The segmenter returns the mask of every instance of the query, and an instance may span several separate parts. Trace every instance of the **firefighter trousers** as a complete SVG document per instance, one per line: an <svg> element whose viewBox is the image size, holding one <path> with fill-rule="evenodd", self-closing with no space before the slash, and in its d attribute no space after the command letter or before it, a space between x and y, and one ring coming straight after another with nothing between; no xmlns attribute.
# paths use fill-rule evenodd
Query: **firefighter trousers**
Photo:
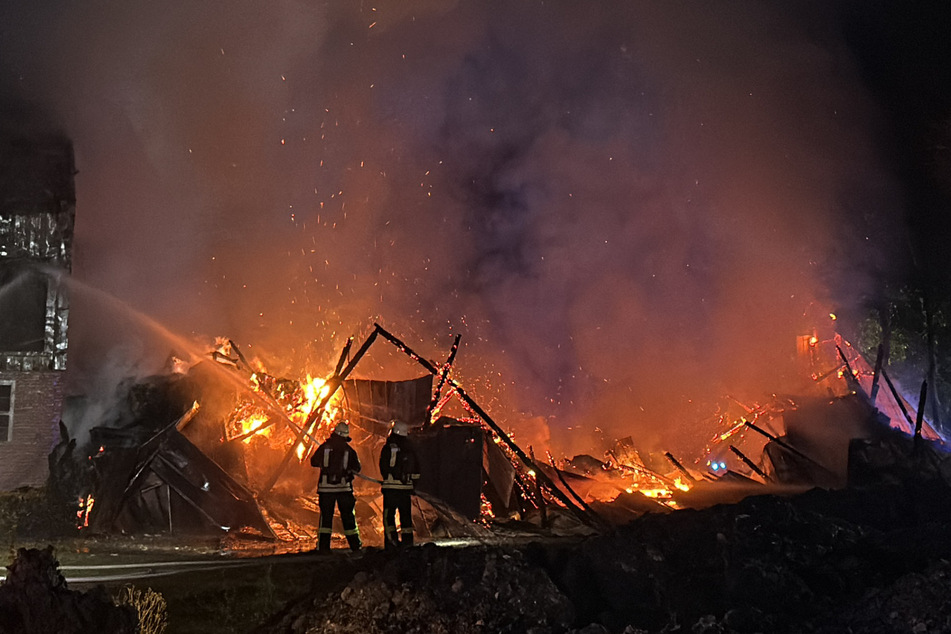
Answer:
<svg viewBox="0 0 951 634"><path fill-rule="evenodd" d="M394 548L398 546L410 547L414 542L414 531L411 506L412 502L412 490L383 489L383 517L385 544L385 548ZM399 512L399 531L397 531L396 516Z"/></svg>
<svg viewBox="0 0 951 634"><path fill-rule="evenodd" d="M355 499L353 493L349 491L342 492L318 492L318 504L320 512L320 523L318 533L318 551L330 550L333 530L333 521L335 506L339 509L344 532L351 550L359 550L361 546L361 540L354 513L355 505Z"/></svg>

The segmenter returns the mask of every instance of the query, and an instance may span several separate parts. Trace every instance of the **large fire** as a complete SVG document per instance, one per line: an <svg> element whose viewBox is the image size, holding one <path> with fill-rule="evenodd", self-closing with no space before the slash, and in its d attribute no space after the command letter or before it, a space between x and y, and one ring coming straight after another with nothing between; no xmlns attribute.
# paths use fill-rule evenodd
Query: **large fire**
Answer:
<svg viewBox="0 0 951 634"><path fill-rule="evenodd" d="M251 393L241 400L228 421L226 427L228 440L239 440L248 445L255 439L266 439L272 448L293 446L298 460L303 460L313 440L326 435L339 413L338 395L334 395L321 412L316 412L317 405L330 393L330 387L325 379L308 375L300 382L275 378L263 373L253 373L250 378ZM310 421L314 415L316 420Z"/></svg>
<svg viewBox="0 0 951 634"><path fill-rule="evenodd" d="M359 403L345 401L347 392L338 390L378 334L389 341L437 378L432 394L426 395L426 416L431 423L445 412L457 423L481 425L487 445L483 466L492 463L488 456L502 454L513 467L507 472L521 495L522 503L513 505L505 496L490 499L483 490L481 513L484 522L503 514L524 514L539 510L544 523L545 509L553 502L594 516L589 504L617 502L634 512L682 508L707 490L702 485L722 479L746 487L772 483L774 475L763 470L762 450L766 440L781 443L783 414L798 407L789 397L772 395L760 402L745 403L734 397L724 397L715 414L704 422L704 428L716 427L698 459L682 463L670 451L639 451L629 438L615 440L615 446L598 458L585 454L559 460L547 451L547 461L538 461L530 445L528 455L518 446L514 431L500 428L451 375L452 356L442 367L421 357L378 324L354 356L350 355L352 339L348 341L334 370L325 379L308 374L302 380L274 377L257 359L250 363L230 340L220 340L212 356L240 386L224 420L225 440L242 449L244 474L256 495L264 499L289 467L293 475L280 490L283 495L304 483L313 470L293 467L294 457L300 466L316 444L325 439L336 422L345 419L364 422L366 433L379 435L381 430L369 431L387 420L363 417ZM825 380L837 381L836 390L854 390L859 383L869 384L874 373L849 344L838 336L820 340L815 331L797 338L797 347L810 383L832 390ZM83 521L94 501L80 501L79 521ZM482 477L491 478L489 466Z"/></svg>

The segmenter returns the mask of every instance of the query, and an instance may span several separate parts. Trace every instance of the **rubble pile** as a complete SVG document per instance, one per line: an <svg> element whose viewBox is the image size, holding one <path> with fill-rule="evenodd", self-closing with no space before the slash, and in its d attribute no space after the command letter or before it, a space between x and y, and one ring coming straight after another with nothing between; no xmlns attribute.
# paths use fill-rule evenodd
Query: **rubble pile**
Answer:
<svg viewBox="0 0 951 634"><path fill-rule="evenodd" d="M0 586L0 634L19 634L25 632L59 634L132 634L138 631L138 618L133 608L116 606L101 586L86 593L70 591L60 571L51 546L43 550L20 548L15 560L8 568L8 576Z"/></svg>
<svg viewBox="0 0 951 634"><path fill-rule="evenodd" d="M532 632L539 634L564 631L573 619L571 604L554 585L544 570L528 563L517 549L492 547L443 548L427 545L406 551L385 561L364 562L363 568L342 591L304 599L285 613L277 624L257 630L261 632L326 633L344 634L371 633L418 633Z"/></svg>
<svg viewBox="0 0 951 634"><path fill-rule="evenodd" d="M647 516L603 537L586 540L576 552L556 553L545 564L576 607L581 621L598 621L613 631L621 631L629 623L654 632L676 624L697 624L707 615L728 616L731 631L782 631L782 625L830 606L827 602L841 599L844 591L860 585L870 566L862 554L868 531L847 522L800 510L782 498L765 496L748 499L733 506L720 506L700 511L682 511L664 516Z"/></svg>
<svg viewBox="0 0 951 634"><path fill-rule="evenodd" d="M699 511L682 511L662 516L650 514L605 536L585 540L578 549L543 552L534 560L545 567L576 608L577 623L597 622L618 633L631 625L653 632L679 626L693 632L947 632L943 625L912 630L908 623L932 613L931 622L942 622L949 607L927 599L951 592L951 580L932 569L951 556L951 489L942 482L932 482L835 491L817 489L797 497L760 496ZM904 589L926 578L935 585L926 593L914 594ZM862 629L865 619L874 619L875 625ZM902 622L906 626L889 629L892 622Z"/></svg>
<svg viewBox="0 0 951 634"><path fill-rule="evenodd" d="M359 560L358 571L344 589L315 589L258 631L290 633L357 632L683 632L735 634L759 632L949 632L951 580L951 489L941 482L920 483L838 491L816 490L796 497L756 496L735 504L659 515L650 514L605 534L572 540L536 541L512 545L459 548L427 546L396 554L371 552Z"/></svg>
<svg viewBox="0 0 951 634"><path fill-rule="evenodd" d="M903 576L887 588L872 590L866 597L850 606L839 616L817 631L830 634L847 630L853 634L870 634L906 632L921 633L951 631L951 602L947 599L951 586L951 563L942 561L923 573L912 573Z"/></svg>

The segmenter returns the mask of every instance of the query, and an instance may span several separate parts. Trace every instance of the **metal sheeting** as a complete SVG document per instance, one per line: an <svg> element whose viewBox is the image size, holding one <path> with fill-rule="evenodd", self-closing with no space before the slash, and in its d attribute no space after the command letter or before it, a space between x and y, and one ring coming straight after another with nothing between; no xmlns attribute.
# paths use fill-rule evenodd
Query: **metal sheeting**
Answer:
<svg viewBox="0 0 951 634"><path fill-rule="evenodd" d="M193 534L216 534L249 526L270 537L273 533L261 514L253 494L236 481L175 429L170 428L141 446L133 435L122 436L121 431L96 428L93 436L107 445L105 451L95 459L100 484L95 492L96 502L90 515L90 531L107 533L116 531L134 533L154 531Z"/></svg>
<svg viewBox="0 0 951 634"><path fill-rule="evenodd" d="M402 381L346 380L343 386L346 404L352 422L369 433L379 436L385 436L389 430L389 421L396 419L402 420L412 426L422 425L426 420L426 412L432 393L433 376L428 374L420 378Z"/></svg>

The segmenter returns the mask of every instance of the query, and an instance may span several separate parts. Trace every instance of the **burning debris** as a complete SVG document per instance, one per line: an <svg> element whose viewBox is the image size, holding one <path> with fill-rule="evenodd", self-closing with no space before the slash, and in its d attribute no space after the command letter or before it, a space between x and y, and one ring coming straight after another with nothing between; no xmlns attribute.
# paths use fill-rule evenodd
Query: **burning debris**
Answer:
<svg viewBox="0 0 951 634"><path fill-rule="evenodd" d="M369 479L355 481L356 517L367 545L383 542L376 457L393 418L409 422L423 468L413 509L422 547L390 554L379 548L340 564L354 574L335 575L333 589L314 581L314 588L257 631L482 631L486 629L546 632L663 631L686 626L696 632L795 631L824 623L858 623L857 606L871 604L851 588L916 582L944 574L910 562L896 567L918 541L931 539L951 501L951 461L925 420L905 414L890 419L868 396L876 374L863 375L861 358L840 342L831 358L837 367L812 378L826 390L825 395L779 396L750 406L732 399L716 417L717 428L700 458L691 461L670 451L640 452L633 438L620 438L601 457L584 453L563 459L520 446L465 390L448 369L425 359L378 325L352 357L348 341L333 372L324 379L293 380L274 376L225 339L200 363L126 387L127 426L96 428L87 471L93 484L80 493L80 523L85 531L219 535L233 552L249 552L251 542L284 551L313 549L318 515L309 453L344 418ZM359 361L379 338L390 342L428 373L408 381L376 381L351 377ZM898 585L876 604L886 606L909 600ZM65 436L52 464L63 464L74 443ZM928 545L939 557L951 552L944 539ZM942 618L943 611L928 602L929 622ZM438 547L460 537L470 548ZM910 531L916 536L907 545L895 537Z"/></svg>
<svg viewBox="0 0 951 634"><path fill-rule="evenodd" d="M915 421L907 412L915 410L893 390L878 393L878 407L869 396L884 370L875 371L838 335L823 342L811 336L801 350L815 388L810 396L776 396L758 405L729 400L714 421L718 428L700 458L688 462L668 451L642 453L630 437L620 439L600 457L584 454L559 460L548 451L541 460L532 447L524 449L470 396L451 371L459 343L457 336L444 364L428 360L378 324L354 353L354 339L347 340L330 375L290 379L270 374L260 361L247 359L235 342L221 338L205 359L188 365L173 359L167 374L125 387L125 425L93 428L84 487L69 494L79 501L78 525L91 532L199 534L252 538L284 544L281 549L312 549L319 515L315 495L316 475L307 458L338 422L349 420L353 444L366 470L354 484L357 520L368 545L382 542L378 456L393 419L408 423L423 466L413 507L422 539L479 535L477 526L488 527L498 534L594 534L645 515L731 502L768 490L804 490L811 487L840 488L881 476L878 467L910 473L924 468L936 478L950 472L935 431L920 417ZM377 339L388 342L426 372L417 378L400 382L353 378L354 371ZM68 464L74 443L64 435L56 462L58 473ZM58 481L74 483L82 478L62 477Z"/></svg>
<svg viewBox="0 0 951 634"><path fill-rule="evenodd" d="M79 524L93 532L152 532L187 533L247 531L265 538L313 539L315 526L314 473L304 460L338 420L348 419L354 431L354 444L368 469L368 480L379 479L374 460L394 418L409 423L424 460L415 510L427 521L421 535L472 534L459 518L490 520L498 513L505 517L526 517L543 509L547 517L554 502L585 525L603 523L554 466L537 465L449 375L458 344L457 338L446 362L437 368L378 325L352 358L349 340L329 378L295 381L270 375L260 366L253 367L231 340L221 340L208 359L187 369L128 387L124 405L129 422L121 427L99 427L92 430L88 489L80 492ZM417 380L395 382L349 379L350 374L378 336L391 342L430 372ZM367 481L357 481L358 517L379 531L378 488ZM439 416L453 395L458 396L467 417ZM72 442L65 438L60 453Z"/></svg>

